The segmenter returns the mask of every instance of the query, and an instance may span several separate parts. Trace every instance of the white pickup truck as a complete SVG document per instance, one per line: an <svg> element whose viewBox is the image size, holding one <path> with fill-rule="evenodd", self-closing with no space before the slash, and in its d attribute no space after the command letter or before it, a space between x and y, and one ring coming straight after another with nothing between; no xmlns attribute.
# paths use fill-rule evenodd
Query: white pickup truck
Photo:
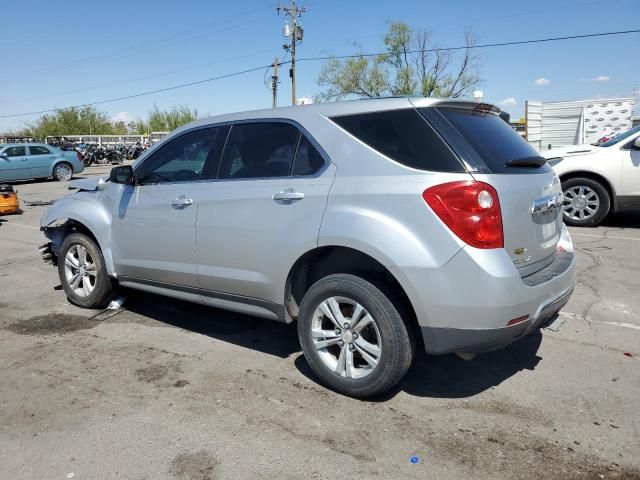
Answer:
<svg viewBox="0 0 640 480"><path fill-rule="evenodd" d="M576 226L595 226L602 222L610 212L615 212L629 208L640 208L640 125L598 146L590 145L576 145L545 150L541 152L558 175L562 183L564 198L563 210L565 223Z"/></svg>

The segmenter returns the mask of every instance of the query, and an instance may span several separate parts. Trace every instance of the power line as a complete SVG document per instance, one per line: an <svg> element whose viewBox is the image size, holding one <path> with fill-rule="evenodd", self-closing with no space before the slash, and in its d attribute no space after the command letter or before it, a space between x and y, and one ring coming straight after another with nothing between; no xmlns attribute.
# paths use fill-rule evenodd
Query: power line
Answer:
<svg viewBox="0 0 640 480"><path fill-rule="evenodd" d="M271 67L273 65L269 64L240 71L209 78L192 82L172 86L164 88L110 99L87 103L76 105L39 111L5 115L0 115L0 118L7 118L48 113L74 108L78 108L97 105L107 103L128 99L154 94L205 83L236 76L260 70Z"/></svg>
<svg viewBox="0 0 640 480"><path fill-rule="evenodd" d="M240 71L200 80L155 90L104 100L77 105L38 111L4 115L0 115L0 118L8 118L40 114L48 113L71 108L77 108L102 104L144 96L178 89L214 81L257 71L272 67L273 63ZM491 43L476 45L471 48L486 48L530 44L577 39L600 37L636 33L640 33L640 29L597 33L537 39L520 41ZM381 56L388 56L390 52L383 52L381 53L369 53L335 56L325 56L298 58L297 61L315 61L326 60L334 58L338 59ZM454 47L449 47L413 50L406 53L412 53L461 50L469 48L468 46L458 46ZM279 66L292 63L290 60L277 63Z"/></svg>
<svg viewBox="0 0 640 480"><path fill-rule="evenodd" d="M591 38L598 37L636 33L640 33L640 29L629 30L576 35L557 37L552 37L537 39L519 41L491 43L469 46L467 45L461 46L411 50L407 51L408 54L415 53L464 50L470 48L485 48L531 44L577 39ZM388 56L393 54L386 52L381 52L379 53L367 53L335 56L337 55L298 58L297 61L315 61L333 59L339 59L382 56Z"/></svg>

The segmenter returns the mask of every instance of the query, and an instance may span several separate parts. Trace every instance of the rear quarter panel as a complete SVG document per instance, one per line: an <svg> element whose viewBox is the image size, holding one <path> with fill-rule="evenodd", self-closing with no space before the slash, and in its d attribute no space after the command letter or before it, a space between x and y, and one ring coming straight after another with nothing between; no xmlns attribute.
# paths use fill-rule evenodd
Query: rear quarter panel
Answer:
<svg viewBox="0 0 640 480"><path fill-rule="evenodd" d="M319 246L337 245L353 248L371 256L387 267L419 267L436 268L446 263L464 246L463 242L454 235L431 210L422 197L422 192L430 186L444 182L471 179L469 174L422 173L413 175L337 177L333 184L319 236Z"/></svg>

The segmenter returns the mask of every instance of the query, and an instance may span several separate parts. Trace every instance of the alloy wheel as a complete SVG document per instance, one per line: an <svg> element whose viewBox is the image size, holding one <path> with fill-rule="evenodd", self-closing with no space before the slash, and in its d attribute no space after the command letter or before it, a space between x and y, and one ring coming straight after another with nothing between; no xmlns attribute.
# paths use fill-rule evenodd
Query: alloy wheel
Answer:
<svg viewBox="0 0 640 480"><path fill-rule="evenodd" d="M82 245L76 244L69 248L65 257L65 277L68 284L75 294L81 297L88 297L93 291L96 285L97 271L97 267L87 248Z"/></svg>
<svg viewBox="0 0 640 480"><path fill-rule="evenodd" d="M71 179L72 175L72 170L68 165L64 164L60 164L55 167L54 173L55 171L55 177L60 180L67 181Z"/></svg>
<svg viewBox="0 0 640 480"><path fill-rule="evenodd" d="M327 368L342 377L353 379L363 378L371 374L376 368L380 361L382 343L379 329L375 320L360 303L348 298L335 296L326 299L319 304L314 313L311 323L312 340L319 357Z"/></svg>
<svg viewBox="0 0 640 480"><path fill-rule="evenodd" d="M589 219L597 213L600 207L600 199L596 191L587 186L576 185L568 189L564 193L564 197L563 212L565 216L573 220L580 221Z"/></svg>

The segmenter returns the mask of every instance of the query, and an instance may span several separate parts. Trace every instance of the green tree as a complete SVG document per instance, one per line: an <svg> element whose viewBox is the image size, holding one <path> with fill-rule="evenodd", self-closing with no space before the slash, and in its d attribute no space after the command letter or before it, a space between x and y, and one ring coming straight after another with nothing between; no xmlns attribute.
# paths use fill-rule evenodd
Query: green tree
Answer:
<svg viewBox="0 0 640 480"><path fill-rule="evenodd" d="M116 135L125 135L129 132L127 126L124 121L118 121L113 123L113 134Z"/></svg>
<svg viewBox="0 0 640 480"><path fill-rule="evenodd" d="M184 124L188 123L201 117L197 109L193 109L184 105L178 105L173 107L169 110L162 110L155 104L153 108L149 113L146 120L140 119L136 122L136 132L139 134L147 134L156 131L170 131L175 129Z"/></svg>
<svg viewBox="0 0 640 480"><path fill-rule="evenodd" d="M395 21L391 23L384 39L386 51L383 55L369 56L358 54L352 58L343 59L331 58L325 62L318 79L318 85L325 90L318 95L319 101L337 100L350 97L377 97L393 95L413 95L451 97L461 97L480 84L481 80L478 72L480 59L475 48L477 39L470 29L465 32L465 45L460 51L440 50L428 30L413 30L407 23Z"/></svg>
<svg viewBox="0 0 640 480"><path fill-rule="evenodd" d="M105 112L101 112L91 106L86 107L72 108L59 110L53 113L43 115L33 122L27 124L25 131L37 138L43 138L47 136L79 135L96 134L114 134L114 126Z"/></svg>

